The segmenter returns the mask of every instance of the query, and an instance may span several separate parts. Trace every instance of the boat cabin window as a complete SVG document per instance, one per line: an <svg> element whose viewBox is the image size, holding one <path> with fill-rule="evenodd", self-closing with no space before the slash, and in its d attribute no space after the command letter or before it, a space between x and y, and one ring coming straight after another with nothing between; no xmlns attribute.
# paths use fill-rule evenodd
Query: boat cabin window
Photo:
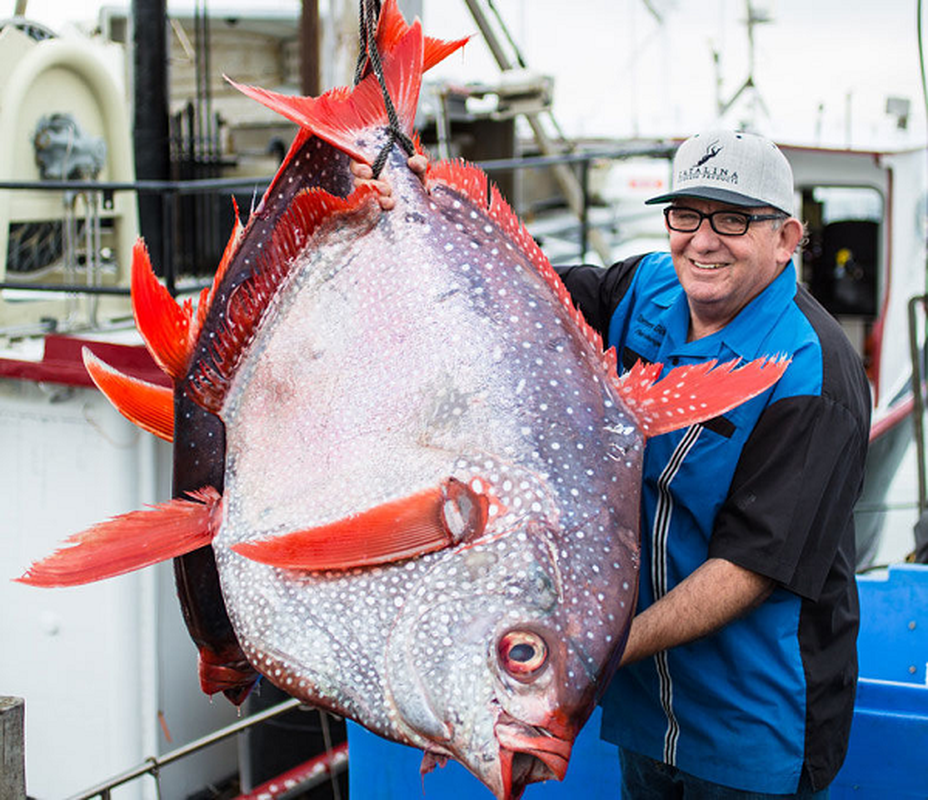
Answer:
<svg viewBox="0 0 928 800"><path fill-rule="evenodd" d="M803 188L801 217L808 225L808 240L802 251L802 280L819 302L836 317L850 316L872 321L877 315L878 280L880 255L880 228L884 213L883 197L876 189L867 187L814 186Z"/></svg>

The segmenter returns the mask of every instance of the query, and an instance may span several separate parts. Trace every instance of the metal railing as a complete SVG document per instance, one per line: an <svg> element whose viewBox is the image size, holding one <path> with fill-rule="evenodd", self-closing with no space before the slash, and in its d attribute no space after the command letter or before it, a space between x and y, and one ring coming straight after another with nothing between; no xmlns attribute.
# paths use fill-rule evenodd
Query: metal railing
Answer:
<svg viewBox="0 0 928 800"><path fill-rule="evenodd" d="M922 359L925 353L919 341L918 330L924 326L918 324L917 311L920 306L924 311L928 306L928 295L912 296L908 304L909 349L912 368L912 382L914 403L913 408L913 418L917 468L918 512L920 517L925 513L926 507L925 440L923 422L925 403L923 393Z"/></svg>
<svg viewBox="0 0 928 800"><path fill-rule="evenodd" d="M89 800L93 798L110 799L112 790L135 779L149 775L155 779L157 792L160 798L159 771L166 766L257 725L300 707L300 701L291 699L213 732L161 756L151 756L143 762L81 792L72 796L67 800ZM323 761L323 768L315 770L313 776L301 782L300 789L308 789L332 778L347 768L347 746L343 744L330 749ZM327 732L327 720L325 712L320 712L323 730Z"/></svg>
<svg viewBox="0 0 928 800"><path fill-rule="evenodd" d="M176 297L178 273L174 249L178 223L176 218L180 201L184 198L198 195L227 196L236 190L252 193L263 192L271 178L231 178L227 179L207 179L191 181L161 181L145 180L128 182L112 181L0 181L0 190L80 193L103 200L102 205L111 205L107 198L118 192L131 192L137 195L153 195L160 197L164 221L160 238L164 261L160 266L168 290ZM0 283L0 288L42 292L49 291L88 294L128 295L128 288L53 283L45 284L38 282L5 280Z"/></svg>
<svg viewBox="0 0 928 800"><path fill-rule="evenodd" d="M160 233L161 261L155 267L160 270L168 290L174 296L201 288L200 284L179 286L180 273L176 248L179 232L178 212L184 199L196 196L226 198L236 191L260 196L272 179L252 177L174 181L139 180L130 182L110 181L0 181L0 191L27 191L84 193L101 206L112 204L112 195L119 192L134 192L137 196L150 195L160 197L163 223ZM670 158L675 147L671 144L646 144L551 156L526 157L483 161L477 164L490 175L532 169L549 169L566 166L578 169L582 192L582 203L575 230L578 234L580 259L584 257L589 248L591 225L589 212L592 206L590 179L592 165L597 162L621 160L636 157ZM22 280L0 280L0 290L13 289L24 291L70 293L89 295L128 295L128 289L120 286L69 284ZM219 253L226 239L220 235ZM230 231L232 221L230 217L225 235Z"/></svg>

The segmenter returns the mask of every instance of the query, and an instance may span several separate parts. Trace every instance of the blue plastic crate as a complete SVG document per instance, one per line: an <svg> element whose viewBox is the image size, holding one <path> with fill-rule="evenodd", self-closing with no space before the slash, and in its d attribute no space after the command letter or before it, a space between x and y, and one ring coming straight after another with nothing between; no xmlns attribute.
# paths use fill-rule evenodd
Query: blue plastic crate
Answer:
<svg viewBox="0 0 928 800"><path fill-rule="evenodd" d="M356 724L348 722L349 754L349 792L353 800L407 800L412 797L432 800L492 800L492 794L461 765L451 761L420 779L419 771L423 751L383 740ZM597 708L575 743L565 780L530 785L525 796L531 800L576 800L581 796L586 800L617 799L620 773L616 746L599 739L601 711Z"/></svg>
<svg viewBox="0 0 928 800"><path fill-rule="evenodd" d="M882 575L859 577L858 582L861 610L861 628L858 643L860 677L848 755L832 789L832 800L882 800L886 798L928 798L928 686L925 679L928 666L928 565L898 565Z"/></svg>
<svg viewBox="0 0 928 800"><path fill-rule="evenodd" d="M902 565L890 569L887 575L860 577L861 629L858 645L861 673L847 760L832 787L832 800L875 800L928 798L928 688L925 684L928 658L928 566ZM349 722L349 790L353 800L460 800L491 797L489 792L459 764L451 762L420 779L421 751L384 740ZM616 748L599 740L600 714L597 709L576 742L565 781L531 785L525 795L532 800L552 800L582 796L586 800L614 800L618 795L619 769Z"/></svg>

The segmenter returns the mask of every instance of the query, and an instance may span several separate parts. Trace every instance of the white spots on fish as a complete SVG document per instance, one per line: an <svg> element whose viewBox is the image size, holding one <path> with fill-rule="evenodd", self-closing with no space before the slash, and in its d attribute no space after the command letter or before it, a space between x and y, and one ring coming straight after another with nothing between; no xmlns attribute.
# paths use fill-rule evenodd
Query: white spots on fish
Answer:
<svg viewBox="0 0 928 800"><path fill-rule="evenodd" d="M443 553L371 570L294 577L292 573L281 572L294 591L285 593L293 621L286 625L285 642L302 642L303 653L310 653L310 639L316 638L313 661L332 667L332 674L350 672L348 689L358 696L378 698L384 693L383 664L361 663L362 656L377 662L385 631L397 632L396 620L421 612L421 627L407 639L423 655L429 647L430 658L413 659L418 680L432 670L437 678L452 648L456 665L467 663L477 676L487 661L463 650L453 622L474 609L465 602L469 591L494 586L500 602L480 606L480 613L495 613L514 624L525 621L518 609L529 608L541 591L532 580L560 560L565 588L585 584L591 577L585 543L595 541L612 598L621 575L606 568L612 557L603 555L599 543L611 536L614 526L602 526L598 509L616 504L617 490L609 487L603 468L613 469L594 444L602 433L602 421L593 411L588 393L579 401L570 393L573 382L586 380L568 371L577 358L570 345L535 356L546 340L542 320L551 307L527 297L512 282L513 269L483 257L491 247L482 238L480 255L472 255L466 232L482 237L483 222L461 231L454 219L435 217L431 234L434 252L451 243L450 260L461 262L452 273L462 287L460 295L448 301L447 307L469 308L506 326L508 337L494 338L491 327L453 326L441 340L467 342L456 355L458 361L476 356L500 375L499 389L482 402L489 406L502 394L507 401L518 399L518 415L507 419L507 439L495 443L492 430L483 431L477 453L448 457L447 469L464 482L477 481L513 533L470 549L479 559L466 566L464 557ZM575 608L583 624L596 630L599 642L618 626L602 628L603 619L591 617L589 607L597 601L586 591ZM565 542L562 534L587 517L592 520L579 536ZM318 684L297 671L293 676L304 694ZM544 559L539 557L539 539L550 537L551 549ZM295 599L311 588L313 600L305 609ZM552 616L552 631L569 630L566 620ZM465 203L462 219L485 219ZM376 712L383 720L397 719L396 710L384 708ZM452 420L453 408L470 409L465 402L453 402L445 410ZM557 444L557 458L549 464L545 460L555 452L550 443ZM378 298L382 285L370 288L372 298ZM441 574L445 580L440 590L433 578ZM442 288L426 284L434 298ZM459 576L451 577L454 562L460 564ZM607 583L600 575L592 593ZM271 614L261 614L264 624L271 624ZM560 337L567 339L567 316ZM572 562L579 558L588 563L579 567ZM547 384L553 374L559 386ZM453 399L447 394L434 405ZM527 519L540 527L526 528ZM571 411L563 411L568 397Z"/></svg>

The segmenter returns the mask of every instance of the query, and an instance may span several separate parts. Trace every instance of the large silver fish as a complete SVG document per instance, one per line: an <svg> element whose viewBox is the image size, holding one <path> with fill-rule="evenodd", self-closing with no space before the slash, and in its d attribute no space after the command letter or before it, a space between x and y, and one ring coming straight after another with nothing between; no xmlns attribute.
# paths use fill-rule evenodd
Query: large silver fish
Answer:
<svg viewBox="0 0 928 800"><path fill-rule="evenodd" d="M639 485L644 438L713 417L772 385L786 366L784 362L708 372L708 367L682 368L654 387L660 366L638 368L619 380L614 359L575 310L547 260L480 170L460 163L434 164L424 181L408 170L405 153L391 152L383 176L392 183L396 209L383 213L369 186L341 198L318 188L284 193L281 188L330 162L341 170L350 158L370 163L392 140L377 78L369 74L353 91L339 90L313 100L244 89L298 123L305 131L246 229L232 244L228 262L202 314L184 331L178 391L221 419L225 430L224 488L203 486L192 501L180 499L98 525L28 573L24 580L43 586L97 579L211 544L219 571L222 595L240 647L253 667L291 695L351 718L381 735L425 750L424 768L449 757L460 761L502 799L518 797L528 783L565 776L572 744L620 658L636 601ZM391 33L383 73L404 133L410 134L423 70L423 38L418 22L407 27L390 1L383 7ZM308 142L329 159L302 157ZM152 343L158 319L143 324ZM131 551L143 539L146 554Z"/></svg>

